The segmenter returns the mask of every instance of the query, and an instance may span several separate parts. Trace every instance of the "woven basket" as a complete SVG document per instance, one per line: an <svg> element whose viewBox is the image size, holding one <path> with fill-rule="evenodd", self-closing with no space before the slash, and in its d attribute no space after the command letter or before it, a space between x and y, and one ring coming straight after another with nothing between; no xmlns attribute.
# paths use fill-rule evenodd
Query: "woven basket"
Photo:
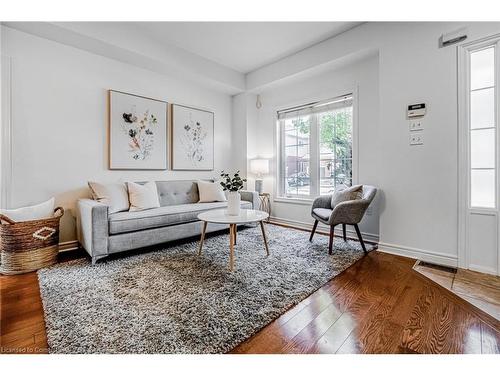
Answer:
<svg viewBox="0 0 500 375"><path fill-rule="evenodd" d="M54 216L50 218L44 219L20 222L16 222L4 215L0 215L0 273L10 275L31 272L56 263L57 259L59 239L59 222L65 210L61 207L57 207L54 211Z"/></svg>

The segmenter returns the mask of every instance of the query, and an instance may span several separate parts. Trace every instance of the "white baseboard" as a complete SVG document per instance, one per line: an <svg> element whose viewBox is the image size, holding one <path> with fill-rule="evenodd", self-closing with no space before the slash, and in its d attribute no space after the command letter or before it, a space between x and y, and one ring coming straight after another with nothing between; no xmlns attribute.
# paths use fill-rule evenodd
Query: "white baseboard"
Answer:
<svg viewBox="0 0 500 375"><path fill-rule="evenodd" d="M288 225L296 228L308 230L312 230L313 223L309 223L281 218L275 217L270 217L270 222L278 224ZM374 243L378 243L379 237L378 235L364 232L362 232L363 239L369 242ZM346 233L349 238L357 239L357 235L355 231L348 225ZM325 225L320 223L316 229L320 232L329 232L329 227ZM338 236L342 236L342 231L340 227L336 227L335 234Z"/></svg>
<svg viewBox="0 0 500 375"><path fill-rule="evenodd" d="M62 252L74 250L78 249L80 246L78 241L76 240L71 240L73 241L60 242L59 245L59 252Z"/></svg>
<svg viewBox="0 0 500 375"><path fill-rule="evenodd" d="M498 275L497 270L494 269L490 267L488 267L477 265L470 264L468 268L469 270L477 272L495 275Z"/></svg>
<svg viewBox="0 0 500 375"><path fill-rule="evenodd" d="M458 267L458 257L436 252L425 250L407 247L398 245L385 243L379 243L378 251L407 257L445 266L456 268Z"/></svg>

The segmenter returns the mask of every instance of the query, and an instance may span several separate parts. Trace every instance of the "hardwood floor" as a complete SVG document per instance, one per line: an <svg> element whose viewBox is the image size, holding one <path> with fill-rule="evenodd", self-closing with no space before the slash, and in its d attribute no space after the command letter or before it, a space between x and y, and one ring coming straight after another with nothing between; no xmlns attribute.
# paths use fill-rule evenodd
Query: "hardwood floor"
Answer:
<svg viewBox="0 0 500 375"><path fill-rule="evenodd" d="M232 353L438 353L500 353L500 322L413 270L414 260L374 251L369 254L251 338L234 349Z"/></svg>
<svg viewBox="0 0 500 375"><path fill-rule="evenodd" d="M500 353L500 323L412 269L415 260L373 251L252 337L235 348L231 353ZM0 276L0 349L2 353L47 353L47 346L43 313L36 273L14 276Z"/></svg>
<svg viewBox="0 0 500 375"><path fill-rule="evenodd" d="M413 269L475 306L500 321L500 276L490 275L469 270L448 268L431 265L418 261L413 267Z"/></svg>

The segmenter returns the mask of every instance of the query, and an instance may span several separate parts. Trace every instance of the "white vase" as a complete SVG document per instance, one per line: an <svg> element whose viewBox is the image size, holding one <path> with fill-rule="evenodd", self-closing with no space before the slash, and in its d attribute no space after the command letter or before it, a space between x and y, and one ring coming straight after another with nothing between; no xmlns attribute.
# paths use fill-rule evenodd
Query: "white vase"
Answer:
<svg viewBox="0 0 500 375"><path fill-rule="evenodd" d="M227 197L228 201L228 205L227 214L233 216L238 216L240 213L240 205L241 197L239 192L235 191L229 191Z"/></svg>

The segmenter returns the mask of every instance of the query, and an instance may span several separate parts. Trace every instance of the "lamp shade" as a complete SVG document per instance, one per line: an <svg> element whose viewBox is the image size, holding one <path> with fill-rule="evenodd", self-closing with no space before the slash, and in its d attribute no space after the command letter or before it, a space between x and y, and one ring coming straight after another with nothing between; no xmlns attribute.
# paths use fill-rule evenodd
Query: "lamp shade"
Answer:
<svg viewBox="0 0 500 375"><path fill-rule="evenodd" d="M269 173L269 160L267 159L254 159L250 160L250 171L255 174L260 175Z"/></svg>

